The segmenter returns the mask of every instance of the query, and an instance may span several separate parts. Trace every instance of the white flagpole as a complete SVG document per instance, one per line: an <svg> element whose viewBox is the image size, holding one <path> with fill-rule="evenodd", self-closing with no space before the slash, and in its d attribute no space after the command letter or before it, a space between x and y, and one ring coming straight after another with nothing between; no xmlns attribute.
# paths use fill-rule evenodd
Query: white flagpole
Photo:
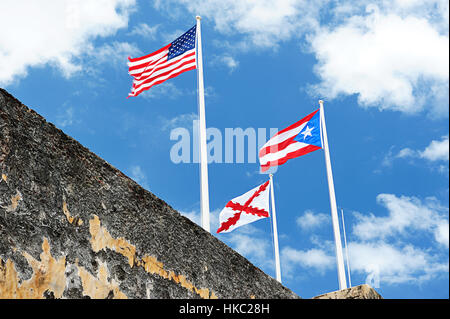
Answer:
<svg viewBox="0 0 450 319"><path fill-rule="evenodd" d="M343 210L341 207L341 215L343 227L344 242L345 248L347 265L347 269L348 281L349 287L352 287L351 280L350 271L349 258L348 253L348 249L346 237L345 225L344 218Z"/></svg>
<svg viewBox="0 0 450 319"><path fill-rule="evenodd" d="M277 228L276 215L275 207L274 190L273 178L273 174L269 174L270 178L271 193L272 201L271 199L272 209L273 230L274 236L274 246L275 256L276 276L276 280L281 283L281 276L280 259L279 255L278 238Z"/></svg>
<svg viewBox="0 0 450 319"><path fill-rule="evenodd" d="M196 16L197 24L196 23L197 47L197 59L198 81L198 95L199 131L200 161L201 199L201 220L202 226L206 231L210 232L209 198L208 187L207 151L206 136L205 104L204 95L203 67L202 54L201 37L200 16Z"/></svg>
<svg viewBox="0 0 450 319"><path fill-rule="evenodd" d="M338 217L336 200L332 172L328 143L325 121L324 112L323 101L319 99L320 108L321 128L326 166L329 191L329 196L331 208L332 221L334 233L337 265L339 286L340 290L348 288L347 287L345 271L342 248Z"/></svg>

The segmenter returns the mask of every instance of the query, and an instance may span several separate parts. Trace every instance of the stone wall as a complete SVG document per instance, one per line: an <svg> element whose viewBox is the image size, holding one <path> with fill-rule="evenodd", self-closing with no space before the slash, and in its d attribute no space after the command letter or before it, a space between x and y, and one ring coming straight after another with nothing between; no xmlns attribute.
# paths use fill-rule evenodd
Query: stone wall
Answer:
<svg viewBox="0 0 450 319"><path fill-rule="evenodd" d="M291 291L263 272L222 242L174 210L165 202L143 188L105 161L94 154L0 88L0 298L300 298ZM177 181L167 180L171 184Z"/></svg>
<svg viewBox="0 0 450 319"><path fill-rule="evenodd" d="M374 289L366 284L364 284L340 290L324 294L315 297L312 299L383 299L379 293Z"/></svg>

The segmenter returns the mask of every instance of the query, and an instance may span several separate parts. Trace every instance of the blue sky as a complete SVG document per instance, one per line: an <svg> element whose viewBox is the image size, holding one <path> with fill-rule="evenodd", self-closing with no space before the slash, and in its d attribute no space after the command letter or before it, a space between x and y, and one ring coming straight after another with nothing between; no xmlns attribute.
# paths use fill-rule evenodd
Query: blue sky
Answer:
<svg viewBox="0 0 450 319"><path fill-rule="evenodd" d="M148 54L171 42L195 24L195 15L201 15L206 102L206 124L224 137L226 129L246 128L269 135L269 128L283 129L318 108L318 100L323 98L338 207L344 209L352 285L370 283L384 298L449 298L449 136L448 115L449 51L449 7L447 1L398 0L394 1L302 1L192 0L144 1L130 0L88 1L76 0L16 1L5 0L0 11L0 85L58 127L188 217L199 223L200 218L199 165L195 163L173 163L169 153L177 141L169 138L176 128L188 129L192 144L193 120L197 119L196 71L190 71L153 88L137 97L127 99L132 80L127 71L127 58ZM339 289L323 150L319 150L281 165L274 176L283 284L304 298ZM255 151L245 143L245 163L223 163L212 162L208 167L212 232L218 228L218 214L228 201L267 180L268 176L260 174L258 164L249 160L248 155ZM271 224L267 218L242 227L230 233L215 235L271 276L275 276Z"/></svg>

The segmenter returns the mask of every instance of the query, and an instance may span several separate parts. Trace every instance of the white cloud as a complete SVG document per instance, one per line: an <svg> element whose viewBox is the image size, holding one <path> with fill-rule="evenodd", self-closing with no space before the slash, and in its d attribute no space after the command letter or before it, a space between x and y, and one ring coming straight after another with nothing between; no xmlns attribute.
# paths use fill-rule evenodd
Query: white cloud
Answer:
<svg viewBox="0 0 450 319"><path fill-rule="evenodd" d="M444 246L449 246L449 223L441 222L436 226L436 230L434 232L435 239L436 241Z"/></svg>
<svg viewBox="0 0 450 319"><path fill-rule="evenodd" d="M449 161L449 137L448 135L443 137L441 141L439 141L433 140L423 151L419 152L420 156L421 157L428 160L433 161Z"/></svg>
<svg viewBox="0 0 450 319"><path fill-rule="evenodd" d="M169 12L174 10L174 3L183 6L194 15L200 15L204 21L213 21L215 25L216 30L224 34L237 33L244 34L246 39L238 45L242 48L247 48L252 44L257 47L271 48L275 48L280 41L288 40L292 37L301 35L305 31L314 28L317 24L317 18L319 9L324 1L284 0L273 1L269 0L254 1L252 0L232 0L228 1L214 0L174 0L170 1L155 1L155 7L159 9L163 9Z"/></svg>
<svg viewBox="0 0 450 319"><path fill-rule="evenodd" d="M239 62L234 59L233 57L229 56L224 56L223 55L222 60L226 66L230 68L231 71L235 71L233 70L238 67L239 63Z"/></svg>
<svg viewBox="0 0 450 319"><path fill-rule="evenodd" d="M205 22L213 22L216 30L223 34L242 35L242 39L234 42L232 47L247 50L262 48L276 49L281 42L306 35L318 62L315 69L321 81L313 87L316 93L331 99L339 96L357 94L361 106L397 110L407 113L414 113L428 109L430 116L448 115L448 42L448 1L440 0L423 2L410 0L345 2L292 0L269 1L233 0L229 1L209 0L170 0L153 2L157 9L176 12L188 11L194 15L201 14ZM82 57L92 51L94 39L113 35L118 30L127 26L129 13L135 9L135 0L104 0L92 1L70 0L47 0L32 2L5 0L0 13L0 83L6 85L26 75L29 68L49 64L56 67L67 77L86 68L82 62ZM114 43L99 47L98 58L108 62L107 57L121 56L127 52L138 51L129 43ZM158 27L142 23L130 31L128 35L138 35L154 38ZM224 55L221 61L233 71L239 66L235 56ZM182 29L166 35L170 41L186 30ZM322 19L325 8L330 15L326 19ZM21 16L21 23L16 23L17 16ZM226 46L227 38L219 42ZM157 92L153 91L148 97L154 97ZM14 32L9 31L14 24Z"/></svg>
<svg viewBox="0 0 450 319"><path fill-rule="evenodd" d="M299 227L303 230L310 230L321 226L327 223L330 219L328 215L321 213L314 213L314 212L310 210L306 210L301 216L297 217L296 222Z"/></svg>
<svg viewBox="0 0 450 319"><path fill-rule="evenodd" d="M364 107L376 107L382 110L390 109L412 114L428 109L428 116L437 118L448 115L449 44L448 29L449 6L446 0L417 1L411 0L383 1L314 1L296 0L264 1L240 0L222 1L218 0L171 0L155 2L155 8L169 12L176 11L181 8L186 9L194 15L199 13L208 24L212 20L216 30L224 35L224 39L215 42L216 46L244 51L266 48L277 49L281 42L306 36L310 47L302 46L315 55L318 61L315 70L321 81L317 84L311 86L313 94L332 99L342 95L357 95L359 104ZM232 44L226 39L227 35L241 35L241 40L233 40ZM229 58L230 67L234 62Z"/></svg>
<svg viewBox="0 0 450 319"><path fill-rule="evenodd" d="M359 222L353 227L353 234L362 240L370 240L391 238L401 235L407 235L411 232L420 232L432 234L438 242L448 247L449 243L444 241L445 237L442 237L442 229L448 226L448 208L440 206L435 198L428 198L423 202L415 197L402 196L398 197L392 194L379 194L376 201L387 208L388 212L388 216L363 215L359 213L354 213Z"/></svg>
<svg viewBox="0 0 450 319"><path fill-rule="evenodd" d="M193 121L198 120L198 115L194 113L183 113L185 114L180 114L171 119L161 118L163 117L160 118L161 122L160 126L162 131L167 131L176 128L181 127L188 128L192 128L193 124Z"/></svg>
<svg viewBox="0 0 450 319"><path fill-rule="evenodd" d="M119 65L126 69L127 69L127 57L134 57L140 54L141 52L136 46L127 42L119 42L115 41L110 44L108 43L96 48L92 47L87 54L93 58L92 62L97 63L107 63L111 65Z"/></svg>
<svg viewBox="0 0 450 319"><path fill-rule="evenodd" d="M70 0L48 0L36 1L14 0L3 0L0 13L0 84L5 85L9 84L21 77L26 76L29 68L48 64L57 67L66 78L84 68L76 61L79 57L92 47L92 41L99 37L106 37L114 34L118 29L126 27L128 23L128 17L135 4L135 0L104 0L92 1Z"/></svg>
<svg viewBox="0 0 450 319"><path fill-rule="evenodd" d="M386 285L401 284L415 284L419 285L429 280L448 274L448 258L449 234L448 207L443 207L436 198L430 197L420 201L417 197L397 196L390 194L379 194L376 201L387 209L388 214L384 216L376 216L372 214L363 215L359 213L354 213L356 220L353 226L353 231L347 238L351 239L348 244L348 248L351 270L352 274L366 275L366 280L376 288ZM291 278L308 270L314 270L323 273L336 267L334 243L319 236L314 236L309 239L314 247L300 250L287 246L282 249L282 267L283 275ZM311 223L315 224L314 217Z"/></svg>
<svg viewBox="0 0 450 319"><path fill-rule="evenodd" d="M336 259L329 252L322 249L313 248L306 250L297 250L288 246L287 246L282 249L281 254L282 265L283 275L287 276L292 278L296 267L313 269L318 271L322 273L326 270L336 266Z"/></svg>
<svg viewBox="0 0 450 319"><path fill-rule="evenodd" d="M230 71L231 74L239 65L239 61L238 61L233 57L231 55L225 54L221 56L217 56L213 57L212 62L213 65L223 65L227 67Z"/></svg>
<svg viewBox="0 0 450 319"><path fill-rule="evenodd" d="M448 207L443 207L433 196L422 201L415 197L397 196L390 194L379 194L376 201L387 208L388 216L363 215L356 212L357 221L353 228L353 233L355 240L349 243L350 264L353 271L377 276L380 281L389 284L409 283L418 284L442 274L448 273L449 222L448 217ZM420 240L422 244L413 244L419 238L429 238L429 241Z"/></svg>
<svg viewBox="0 0 450 319"><path fill-rule="evenodd" d="M270 241L265 237L255 236L255 233L247 234L237 231L234 233L227 234L228 238L225 240L229 243L231 247L243 256L247 258L251 261L259 265L260 267L268 265L273 265L273 255L271 252L272 247ZM249 229L247 226L247 230Z"/></svg>
<svg viewBox="0 0 450 319"><path fill-rule="evenodd" d="M399 247L395 245L386 243L382 242L353 242L349 243L349 255L352 272L359 272L365 274L371 274L375 273L382 285L385 284L397 284L401 283L418 284L440 274L448 272L448 261L442 260L437 256L430 254L427 250L420 249L411 245L406 245Z"/></svg>
<svg viewBox="0 0 450 319"><path fill-rule="evenodd" d="M409 113L421 112L425 107L440 114L448 114L448 104L432 103L436 99L442 100L443 96L436 96L436 93L449 94L436 88L444 86L448 91L449 67L449 41L448 34L441 34L426 16L405 15L371 6L368 14L354 15L335 27L324 27L310 38L311 46L319 62L314 69L322 82L314 87L317 93L331 99L343 95L357 94L360 105L367 107L377 107L382 110L391 109Z"/></svg>
<svg viewBox="0 0 450 319"><path fill-rule="evenodd" d="M415 151L409 148L403 148L405 149L401 149L397 155L394 157L398 158L402 158L415 157L417 156L417 151Z"/></svg>
<svg viewBox="0 0 450 319"><path fill-rule="evenodd" d="M145 91L140 94L143 98L148 99L153 99L164 98L175 99L185 94L187 94L186 93L171 82L166 82L156 85Z"/></svg>
<svg viewBox="0 0 450 319"><path fill-rule="evenodd" d="M137 25L127 34L131 36L136 35L144 37L148 39L154 40L156 37L157 32L160 26L161 25L156 25L151 27L147 24L145 23L141 23Z"/></svg>
<svg viewBox="0 0 450 319"><path fill-rule="evenodd" d="M449 136L448 135L441 137L441 140L432 140L429 145L422 150L416 150L409 148L404 148L400 150L397 154L393 154L392 146L388 153L383 160L382 165L385 166L391 166L394 160L398 158L403 159L423 159L427 161L432 163L437 162L449 162ZM439 167L439 171L442 172L448 171L448 166L440 165Z"/></svg>

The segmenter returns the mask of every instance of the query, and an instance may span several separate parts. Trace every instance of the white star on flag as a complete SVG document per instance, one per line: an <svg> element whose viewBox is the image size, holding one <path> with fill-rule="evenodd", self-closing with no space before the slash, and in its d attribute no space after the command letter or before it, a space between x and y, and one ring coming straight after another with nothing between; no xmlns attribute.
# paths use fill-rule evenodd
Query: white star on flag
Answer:
<svg viewBox="0 0 450 319"><path fill-rule="evenodd" d="M312 136L311 132L314 128L315 127L310 128L307 126L305 130L305 132L304 130L301 134L303 135L303 139L306 139L307 136Z"/></svg>

